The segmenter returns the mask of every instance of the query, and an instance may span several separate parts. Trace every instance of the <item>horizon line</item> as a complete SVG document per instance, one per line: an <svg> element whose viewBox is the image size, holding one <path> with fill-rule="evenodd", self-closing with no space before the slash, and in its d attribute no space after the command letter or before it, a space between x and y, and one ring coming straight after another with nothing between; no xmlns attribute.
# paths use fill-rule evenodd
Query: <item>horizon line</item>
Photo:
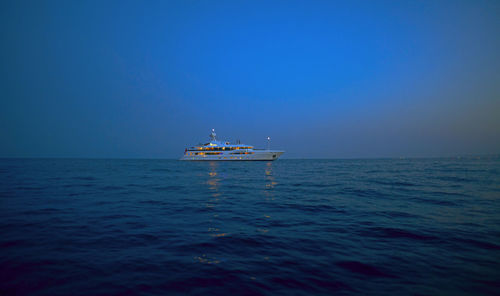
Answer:
<svg viewBox="0 0 500 296"><path fill-rule="evenodd" d="M288 157L278 159L280 160L359 160L364 159L368 160L370 159L374 160L379 159L439 159L448 158L446 159L454 158L458 159L465 158L479 158L483 157L488 158L500 158L500 152L495 154L470 154L447 156L394 156L372 157ZM1 160L30 159L48 159L61 160L65 159L70 160L70 159L77 160L179 160L179 158L161 157L68 157L51 156L47 157L0 157Z"/></svg>

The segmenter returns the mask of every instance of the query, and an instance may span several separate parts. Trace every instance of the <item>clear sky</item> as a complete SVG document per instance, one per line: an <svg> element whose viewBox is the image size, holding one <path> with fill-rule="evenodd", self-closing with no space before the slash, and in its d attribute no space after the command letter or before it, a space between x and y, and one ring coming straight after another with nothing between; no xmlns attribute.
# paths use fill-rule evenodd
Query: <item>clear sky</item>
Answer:
<svg viewBox="0 0 500 296"><path fill-rule="evenodd" d="M187 147L206 140L211 129L215 128L219 137L266 148L266 136L272 137L272 147L286 150L289 158L418 157L500 153L500 1L206 1L0 1L0 157L116 157L179 158Z"/></svg>

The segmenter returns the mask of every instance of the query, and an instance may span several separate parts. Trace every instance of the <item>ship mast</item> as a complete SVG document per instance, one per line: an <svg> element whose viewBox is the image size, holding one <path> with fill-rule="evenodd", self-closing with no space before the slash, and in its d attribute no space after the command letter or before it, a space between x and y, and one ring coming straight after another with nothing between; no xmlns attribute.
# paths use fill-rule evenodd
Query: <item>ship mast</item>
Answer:
<svg viewBox="0 0 500 296"><path fill-rule="evenodd" d="M212 131L210 135L211 142L212 141L216 141L216 134L214 129L212 129Z"/></svg>

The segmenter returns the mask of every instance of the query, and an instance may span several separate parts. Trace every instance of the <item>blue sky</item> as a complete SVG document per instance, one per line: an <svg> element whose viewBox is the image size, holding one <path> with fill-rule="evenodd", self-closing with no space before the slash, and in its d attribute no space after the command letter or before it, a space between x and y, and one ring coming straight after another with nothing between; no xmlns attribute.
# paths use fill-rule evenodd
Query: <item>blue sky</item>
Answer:
<svg viewBox="0 0 500 296"><path fill-rule="evenodd" d="M500 1L244 1L2 1L0 8L1 67L0 72L0 157L116 157L179 158L185 147L207 140L210 129L214 127L221 138L266 147L266 136L272 136L272 148L283 148L289 158L418 157L500 153Z"/></svg>

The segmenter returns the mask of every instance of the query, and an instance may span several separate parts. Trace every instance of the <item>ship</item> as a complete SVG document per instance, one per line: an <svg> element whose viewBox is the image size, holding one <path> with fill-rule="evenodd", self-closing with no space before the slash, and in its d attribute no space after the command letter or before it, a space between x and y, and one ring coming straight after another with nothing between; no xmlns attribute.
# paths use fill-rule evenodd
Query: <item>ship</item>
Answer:
<svg viewBox="0 0 500 296"><path fill-rule="evenodd" d="M267 138L268 142L268 149L257 149L253 146L239 143L233 144L227 141L221 141L217 140L215 131L213 128L210 137L210 141L207 143L197 145L185 149L184 154L179 160L192 161L273 161L279 158L285 151L279 150L271 150L269 147L270 137Z"/></svg>

